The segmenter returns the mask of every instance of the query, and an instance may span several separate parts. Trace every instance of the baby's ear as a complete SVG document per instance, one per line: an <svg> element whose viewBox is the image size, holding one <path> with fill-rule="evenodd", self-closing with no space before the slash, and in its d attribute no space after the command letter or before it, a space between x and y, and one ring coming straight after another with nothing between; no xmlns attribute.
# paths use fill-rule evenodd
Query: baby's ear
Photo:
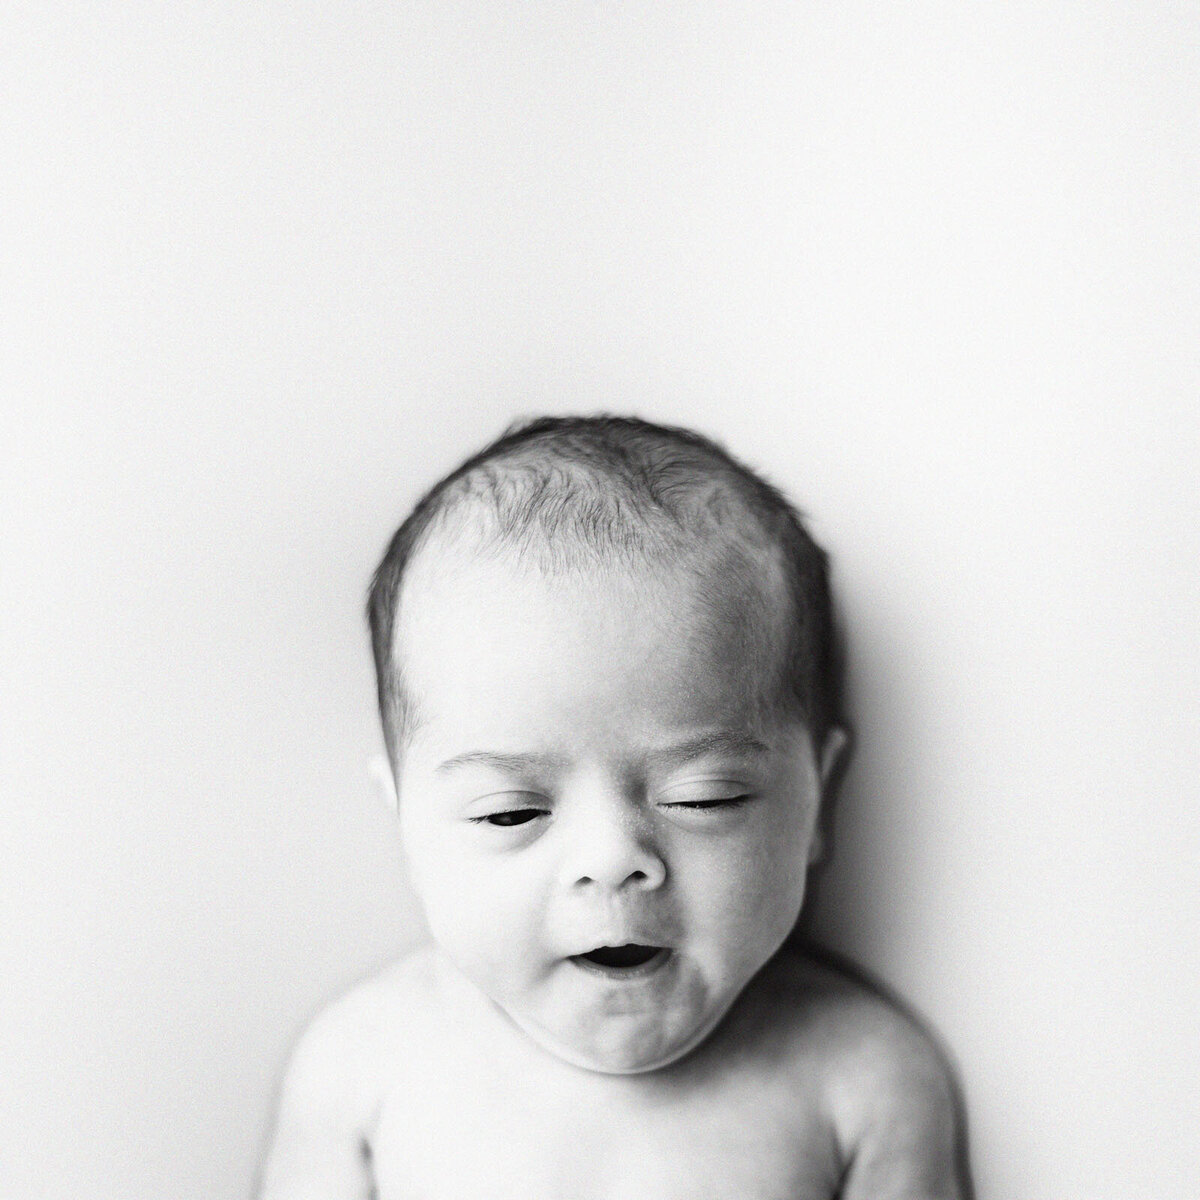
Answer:
<svg viewBox="0 0 1200 1200"><path fill-rule="evenodd" d="M848 729L840 726L834 726L829 729L816 753L819 782L819 807L814 819L814 824L809 847L808 860L810 867L825 859L832 832L833 818L833 808L839 784L849 760L853 740Z"/></svg>
<svg viewBox="0 0 1200 1200"><path fill-rule="evenodd" d="M818 750L818 769L823 798L828 798L829 793L836 790L836 786L847 765L852 746L852 736L847 728L840 726L832 726L827 732L821 745Z"/></svg>
<svg viewBox="0 0 1200 1200"><path fill-rule="evenodd" d="M388 810L394 815L398 815L398 794L393 771L390 762L385 754L380 753L372 756L368 763L368 772L380 798Z"/></svg>

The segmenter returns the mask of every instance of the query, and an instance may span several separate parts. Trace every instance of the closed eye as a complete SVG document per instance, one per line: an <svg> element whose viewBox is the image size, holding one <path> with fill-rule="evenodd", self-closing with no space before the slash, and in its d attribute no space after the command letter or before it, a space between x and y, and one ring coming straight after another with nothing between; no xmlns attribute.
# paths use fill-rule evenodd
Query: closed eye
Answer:
<svg viewBox="0 0 1200 1200"><path fill-rule="evenodd" d="M523 808L498 812L470 818L473 823L507 828L525 824L543 815L543 810L531 808Z"/></svg>
<svg viewBox="0 0 1200 1200"><path fill-rule="evenodd" d="M747 794L726 797L709 798L690 801L679 801L667 803L664 807L693 810L707 810L737 807L753 799L753 795Z"/></svg>

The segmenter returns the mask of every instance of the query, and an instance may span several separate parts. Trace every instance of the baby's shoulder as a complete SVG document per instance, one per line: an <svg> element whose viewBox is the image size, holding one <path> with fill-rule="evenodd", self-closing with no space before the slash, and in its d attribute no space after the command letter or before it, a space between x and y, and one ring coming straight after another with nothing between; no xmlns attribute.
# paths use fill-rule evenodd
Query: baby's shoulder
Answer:
<svg viewBox="0 0 1200 1200"><path fill-rule="evenodd" d="M828 1069L840 1073L864 1073L869 1077L919 1069L946 1071L945 1055L929 1031L897 1001L887 997L882 990L860 978L853 968L836 963L831 957L787 950L772 962L764 981L770 992L770 1004L776 1013L783 1014L793 1051L809 1060L815 1056Z"/></svg>
<svg viewBox="0 0 1200 1200"><path fill-rule="evenodd" d="M434 1008L430 998L432 969L428 950L418 950L391 964L346 991L318 1012L301 1034L293 1049L284 1083L284 1100L295 1106L309 1096L327 1110L339 1109L343 1118L357 1123L369 1120L381 1094L414 1044L420 1045L420 1027Z"/></svg>
<svg viewBox="0 0 1200 1200"><path fill-rule="evenodd" d="M385 1093L414 1038L419 1038L423 1014L431 1010L428 956L417 953L360 983L322 1010L303 1032L293 1050L281 1089L271 1148L264 1165L260 1193L265 1200L302 1195L367 1195L371 1138Z"/></svg>
<svg viewBox="0 0 1200 1200"><path fill-rule="evenodd" d="M827 959L787 952L773 963L765 982L771 993L770 1004L781 1025L786 1059L809 1104L815 1100L835 1134L844 1161L849 1164L846 1196L860 1194L850 1183L866 1184L863 1194L892 1195L883 1184L895 1177L920 1177L923 1186L911 1194L958 1196L956 1180L960 1170L959 1104L951 1064L932 1033L898 1002Z"/></svg>

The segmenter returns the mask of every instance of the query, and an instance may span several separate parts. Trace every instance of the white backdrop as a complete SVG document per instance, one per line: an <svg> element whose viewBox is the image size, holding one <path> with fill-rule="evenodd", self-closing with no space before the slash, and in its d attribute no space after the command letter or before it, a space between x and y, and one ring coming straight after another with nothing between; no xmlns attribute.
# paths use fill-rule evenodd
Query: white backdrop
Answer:
<svg viewBox="0 0 1200 1200"><path fill-rule="evenodd" d="M893 982L945 1035L964 1075L980 1200L1193 1200L1200 1195L1198 640L1197 394L1200 15L1192 4L659 4L561 0L557 3L43 3L6 3L1 18L0 632L0 1194L7 1200L230 1200L247 1196L286 1045L322 1000L418 936L391 821L370 790L365 765L378 746L361 606L367 577L389 532L421 488L520 413L606 409L691 424L717 437L792 492L833 554L850 638L859 745L817 923L830 942Z"/></svg>

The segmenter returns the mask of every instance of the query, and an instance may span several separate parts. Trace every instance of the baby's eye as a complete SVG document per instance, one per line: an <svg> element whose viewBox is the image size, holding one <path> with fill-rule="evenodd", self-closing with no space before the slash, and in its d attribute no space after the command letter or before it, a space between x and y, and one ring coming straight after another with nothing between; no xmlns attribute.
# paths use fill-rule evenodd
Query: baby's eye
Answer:
<svg viewBox="0 0 1200 1200"><path fill-rule="evenodd" d="M483 816L470 818L474 823L487 824L498 827L511 827L525 824L543 815L543 810L531 808L522 808L487 814Z"/></svg>
<svg viewBox="0 0 1200 1200"><path fill-rule="evenodd" d="M705 810L734 808L746 803L754 798L749 794L740 794L724 797L715 797L686 801L677 801L666 803L665 807L669 808L689 810Z"/></svg>

